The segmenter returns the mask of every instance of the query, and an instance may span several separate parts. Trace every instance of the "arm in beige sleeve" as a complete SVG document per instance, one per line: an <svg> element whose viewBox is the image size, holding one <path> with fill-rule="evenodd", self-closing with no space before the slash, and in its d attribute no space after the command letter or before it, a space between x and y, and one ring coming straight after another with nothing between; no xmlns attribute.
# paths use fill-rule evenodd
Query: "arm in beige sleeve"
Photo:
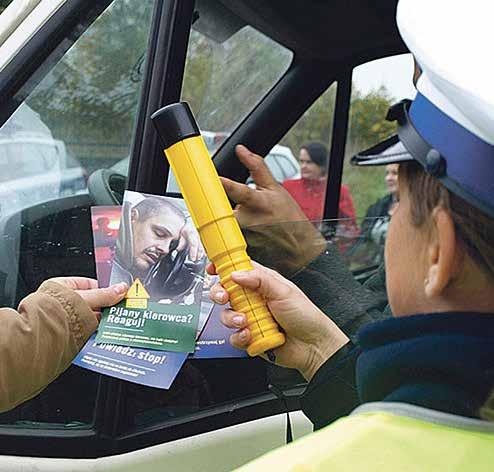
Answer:
<svg viewBox="0 0 494 472"><path fill-rule="evenodd" d="M91 309L77 293L52 281L45 281L38 290L21 301L17 310L6 308L0 309L0 411L6 411L35 396L66 369L97 326L97 320Z"/></svg>

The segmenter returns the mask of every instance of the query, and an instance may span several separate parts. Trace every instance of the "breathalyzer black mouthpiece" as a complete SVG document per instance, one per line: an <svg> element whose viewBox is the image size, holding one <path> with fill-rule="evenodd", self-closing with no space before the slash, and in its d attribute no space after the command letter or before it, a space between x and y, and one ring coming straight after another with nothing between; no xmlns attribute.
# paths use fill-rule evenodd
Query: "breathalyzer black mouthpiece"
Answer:
<svg viewBox="0 0 494 472"><path fill-rule="evenodd" d="M200 131L190 108L187 102L180 102L165 106L151 115L152 120L163 144L165 149L186 138L196 136L200 136Z"/></svg>

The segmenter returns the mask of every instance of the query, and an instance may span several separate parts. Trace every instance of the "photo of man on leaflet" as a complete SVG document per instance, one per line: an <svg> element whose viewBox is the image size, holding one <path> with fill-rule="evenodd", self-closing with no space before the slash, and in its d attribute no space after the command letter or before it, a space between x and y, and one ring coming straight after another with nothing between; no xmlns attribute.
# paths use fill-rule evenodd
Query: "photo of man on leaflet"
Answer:
<svg viewBox="0 0 494 472"><path fill-rule="evenodd" d="M181 200L132 192L126 192L122 209L121 223L111 277L111 284L115 281L125 281L130 287L135 279L139 278L152 300L164 303L191 304L200 301L206 258L199 237Z"/></svg>

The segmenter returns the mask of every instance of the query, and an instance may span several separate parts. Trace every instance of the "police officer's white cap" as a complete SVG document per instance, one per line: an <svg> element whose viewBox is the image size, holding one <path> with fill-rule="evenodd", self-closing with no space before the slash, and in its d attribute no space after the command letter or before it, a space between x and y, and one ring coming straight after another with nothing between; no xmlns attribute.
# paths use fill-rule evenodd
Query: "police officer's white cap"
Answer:
<svg viewBox="0 0 494 472"><path fill-rule="evenodd" d="M493 146L494 143L494 0L399 0L397 12L397 23L401 36L420 66L423 72L417 83L417 90L443 112L469 131Z"/></svg>

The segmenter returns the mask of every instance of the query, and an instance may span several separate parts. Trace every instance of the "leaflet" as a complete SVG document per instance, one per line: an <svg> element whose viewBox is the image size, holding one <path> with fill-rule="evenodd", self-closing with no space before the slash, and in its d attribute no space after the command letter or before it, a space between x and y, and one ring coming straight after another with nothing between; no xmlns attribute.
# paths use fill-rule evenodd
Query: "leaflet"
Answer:
<svg viewBox="0 0 494 472"><path fill-rule="evenodd" d="M127 191L124 196L119 234L115 248L110 283L127 282L129 289L124 300L117 305L103 310L96 343L110 343L133 347L149 348L157 350L193 353L194 349L199 318L205 267L207 260L197 232L191 220L183 200L179 199Z"/></svg>
<svg viewBox="0 0 494 472"><path fill-rule="evenodd" d="M212 304L212 309L211 314L203 330L196 343L195 351L192 357L198 359L225 358L235 358L248 357L247 352L234 348L229 342L229 337L235 331L227 329L220 321L220 313L225 307L216 304Z"/></svg>
<svg viewBox="0 0 494 472"><path fill-rule="evenodd" d="M85 345L73 362L76 365L96 372L143 385L165 389L169 389L187 357L187 353L167 352L136 348L107 343L97 344L95 333Z"/></svg>
<svg viewBox="0 0 494 472"><path fill-rule="evenodd" d="M122 346L111 343L96 344L96 334L94 334L85 345L73 362L77 366L102 374L143 385L165 389L169 389L181 368L187 358L187 353L158 351L158 350L135 348ZM94 241L94 251L98 281L101 288L110 285L111 269L116 249L121 213L121 206L100 206L91 208L92 225Z"/></svg>
<svg viewBox="0 0 494 472"><path fill-rule="evenodd" d="M96 343L96 334L91 337L74 361L75 365L103 374L135 383L165 389L169 389L187 357L200 359L219 358L246 357L246 352L233 348L229 343L229 338L233 331L221 325L219 314L224 307L214 304L209 298L209 289L218 279L203 273L200 288L200 310L196 333L195 352L191 354L130 346L123 346L113 342ZM112 267L117 247L122 209L118 206L99 206L91 209L96 271L100 287L109 286L112 275ZM160 298L160 302L166 302L166 298ZM154 287L151 293L156 293Z"/></svg>

